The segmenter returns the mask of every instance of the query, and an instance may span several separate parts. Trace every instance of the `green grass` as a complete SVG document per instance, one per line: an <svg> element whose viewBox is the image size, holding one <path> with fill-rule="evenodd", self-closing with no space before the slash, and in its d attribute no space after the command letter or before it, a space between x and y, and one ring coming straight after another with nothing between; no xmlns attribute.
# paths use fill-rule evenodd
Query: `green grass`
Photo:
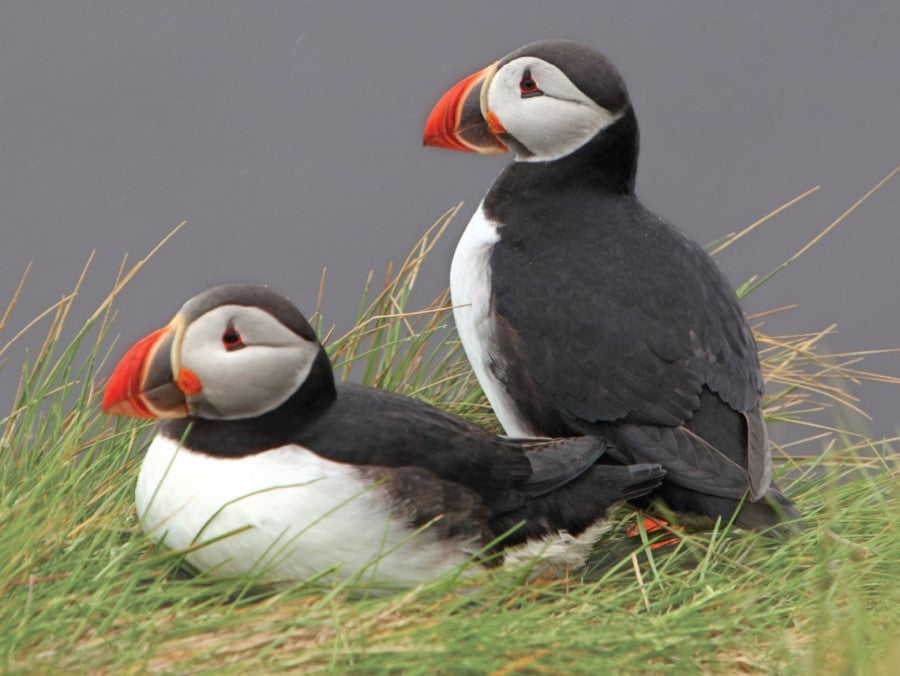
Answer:
<svg viewBox="0 0 900 676"><path fill-rule="evenodd" d="M827 330L776 338L757 331L767 379L766 416L809 430L787 448L775 445L778 473L806 519L807 531L785 544L723 526L711 533L677 534L681 543L663 551L624 537L625 508L584 573L566 580L526 583L527 571L500 571L465 580L452 575L407 592L373 598L348 585L326 589L306 581L285 589L260 588L252 579L216 580L184 573L181 553L156 549L140 530L133 508L134 483L149 429L145 424L109 420L99 412L98 395L111 366L109 356L124 351L111 340L113 292L70 341L59 338L85 275L53 310L45 344L22 368L22 384L12 413L0 421L0 671L156 671L312 669L522 673L568 671L603 673L618 671L890 672L900 658L897 648L900 559L895 439L876 443L863 434L817 423L816 415L857 406L850 386L864 379L893 380L859 370L857 355L825 355L819 345ZM355 328L338 338L317 309L314 319L340 373L426 400L496 429L497 425L451 332L446 293L422 306L413 295L413 284L435 241L456 213L454 208L432 227L382 285L368 284ZM145 263L145 259L119 278L114 293Z"/></svg>

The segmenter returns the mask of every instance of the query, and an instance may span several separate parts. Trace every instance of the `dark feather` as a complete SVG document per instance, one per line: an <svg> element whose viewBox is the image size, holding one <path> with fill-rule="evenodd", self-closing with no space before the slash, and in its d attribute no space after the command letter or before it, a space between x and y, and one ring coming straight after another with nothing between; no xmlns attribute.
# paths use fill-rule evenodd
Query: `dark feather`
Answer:
<svg viewBox="0 0 900 676"><path fill-rule="evenodd" d="M578 535L597 521L597 515L605 516L610 508L626 500L632 500L647 494L660 486L665 473L659 464L643 464L627 466L605 465L597 464L565 486L565 490L558 490L528 501L522 508L496 516L491 521L492 528L498 533L502 533L521 523L521 527L512 534L506 544L513 544L544 535L548 530L548 525L552 524L554 529L563 528L574 535Z"/></svg>
<svg viewBox="0 0 900 676"><path fill-rule="evenodd" d="M553 491L568 483L586 471L610 448L608 442L599 438L586 436L533 443L524 442L522 446L532 469L532 475L525 483L523 489L529 498L537 497Z"/></svg>
<svg viewBox="0 0 900 676"><path fill-rule="evenodd" d="M769 453L758 410L763 388L755 342L729 282L701 247L644 208L633 194L603 190L585 180L598 176L584 169L585 148L563 160L548 164L515 163L502 174L484 202L487 215L501 224L501 237L491 255L492 288L500 355L494 371L537 433L559 435L585 433L598 427L605 435L612 425L624 428L615 435L631 446L633 461L661 462L668 470L667 481L735 498L751 487L754 497L764 494L769 478L766 462ZM719 440L705 435L720 430Z"/></svg>
<svg viewBox="0 0 900 676"><path fill-rule="evenodd" d="M383 482L396 514L416 528L440 516L437 533L477 539L485 545L489 527L493 538L522 520L528 521L522 533L544 534L568 527L578 532L604 516L610 505L656 486L663 473L658 465L616 469L612 474L595 464L611 446L603 437L581 437L569 439L509 439L492 434L478 426L423 403L382 390L353 385L339 385L327 404L312 406L316 389L309 380L295 395L275 411L256 418L239 420L208 420L192 418L167 422L162 431L171 438L182 439L188 448L214 455L232 457L261 452L288 444L298 444L330 460L355 465L364 476Z"/></svg>
<svg viewBox="0 0 900 676"><path fill-rule="evenodd" d="M367 466L360 468L360 474L366 479L377 481L390 498L393 514L409 526L416 529L430 525L431 532L439 538L469 540L478 547L490 541L495 537L488 523L490 514L477 492L453 483L439 479L426 470L414 467L390 468Z"/></svg>
<svg viewBox="0 0 900 676"><path fill-rule="evenodd" d="M619 448L608 455L624 463L659 462L667 469L666 483L735 502L747 494L752 501L766 496L771 480L771 460L760 408L763 382L754 339L729 282L705 251L672 226L644 208L632 193L633 165L626 158L637 158L637 130L631 110L619 121L573 154L551 163L516 162L505 169L484 200L485 215L499 224L500 239L491 252L492 306L495 312L497 353L492 355L492 369L536 434L563 435L593 433L605 435Z"/></svg>

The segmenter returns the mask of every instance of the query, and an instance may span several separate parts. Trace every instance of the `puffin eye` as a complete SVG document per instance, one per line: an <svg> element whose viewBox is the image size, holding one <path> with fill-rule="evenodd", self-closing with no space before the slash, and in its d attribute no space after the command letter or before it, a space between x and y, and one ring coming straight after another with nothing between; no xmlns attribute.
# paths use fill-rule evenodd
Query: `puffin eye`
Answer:
<svg viewBox="0 0 900 676"><path fill-rule="evenodd" d="M222 336L222 343L227 351L234 351L246 347L240 335L234 327L228 326Z"/></svg>
<svg viewBox="0 0 900 676"><path fill-rule="evenodd" d="M531 76L530 69L526 69L520 82L520 88L521 98L526 98L543 95L543 92L538 87L536 82Z"/></svg>

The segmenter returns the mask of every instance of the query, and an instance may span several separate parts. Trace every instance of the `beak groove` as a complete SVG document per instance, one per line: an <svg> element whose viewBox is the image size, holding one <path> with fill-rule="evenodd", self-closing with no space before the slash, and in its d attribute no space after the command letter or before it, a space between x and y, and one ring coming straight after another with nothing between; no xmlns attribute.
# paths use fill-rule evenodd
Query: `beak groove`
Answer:
<svg viewBox="0 0 900 676"><path fill-rule="evenodd" d="M186 400L173 379L170 353L176 332L171 325L157 330L139 341L129 349L116 366L107 384L102 403L102 410L109 414L148 419L182 417L188 414Z"/></svg>
<svg viewBox="0 0 900 676"><path fill-rule="evenodd" d="M507 152L507 147L491 130L482 112L482 97L484 87L488 84L496 69L496 63L466 77L447 91L433 108L426 123L423 141L423 145L484 154L497 154Z"/></svg>

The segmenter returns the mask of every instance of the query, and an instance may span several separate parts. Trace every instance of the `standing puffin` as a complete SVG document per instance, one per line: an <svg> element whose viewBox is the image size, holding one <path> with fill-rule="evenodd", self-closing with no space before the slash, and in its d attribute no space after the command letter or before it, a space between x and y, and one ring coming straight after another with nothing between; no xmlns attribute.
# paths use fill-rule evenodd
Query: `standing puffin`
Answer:
<svg viewBox="0 0 900 676"><path fill-rule="evenodd" d="M604 467L597 464L609 446L601 440L584 437L564 440L515 441L495 436L477 426L425 404L377 389L335 384L329 359L308 322L292 303L264 286L226 285L207 290L187 302L169 324L136 343L114 369L103 398L104 412L134 417L167 419L151 442L141 468L136 489L137 512L145 531L171 548L190 550L186 559L198 569L221 575L252 573L267 579L302 579L331 570L338 579L355 575L380 584L412 585L453 569L519 524L500 546L518 545L517 560L542 549L550 566L579 566L611 505L645 494L659 485L664 472L658 464Z"/></svg>
<svg viewBox="0 0 900 676"><path fill-rule="evenodd" d="M514 436L593 434L605 436L616 448L606 454L621 463L658 462L667 470L665 481L657 493L672 510L702 517L731 519L743 527L779 534L799 530L797 509L771 480L771 456L760 404L764 387L755 342L731 285L704 249L643 206L633 194L638 154L638 125L622 77L603 55L582 45L559 39L530 43L458 83L441 98L427 119L425 145L489 154L513 150L517 159L499 175L467 226L453 257L450 279L456 326L473 369L505 432Z"/></svg>

